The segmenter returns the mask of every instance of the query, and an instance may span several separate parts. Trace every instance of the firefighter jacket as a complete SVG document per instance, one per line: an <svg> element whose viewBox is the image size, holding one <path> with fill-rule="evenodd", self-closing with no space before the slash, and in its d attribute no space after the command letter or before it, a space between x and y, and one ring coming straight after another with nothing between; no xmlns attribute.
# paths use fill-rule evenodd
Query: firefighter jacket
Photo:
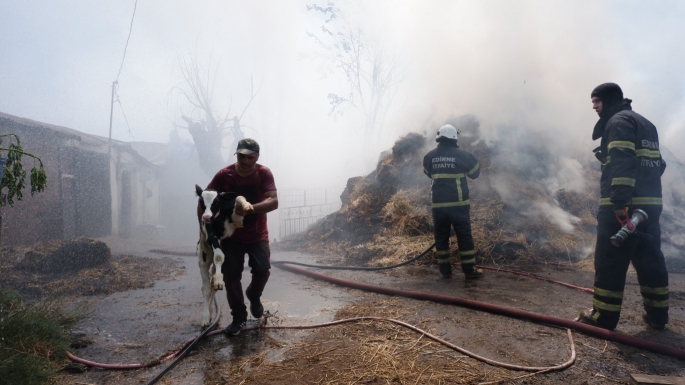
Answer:
<svg viewBox="0 0 685 385"><path fill-rule="evenodd" d="M630 98L611 106L612 114L606 118L600 119L593 135L594 140L601 134L601 145L595 151L597 157L602 164L602 173L600 181L601 192L600 209L607 208L614 210L620 210L627 206L634 208L645 206L662 206L662 195L661 176L665 169L666 165L660 153L658 134L655 126L645 118L632 110ZM605 124L603 130L601 124Z"/></svg>
<svg viewBox="0 0 685 385"><path fill-rule="evenodd" d="M458 147L456 142L440 142L437 147L428 153L423 159L424 173L431 178L431 209L451 207L464 206L469 206L469 191L466 177L473 179L477 178L480 173L480 168L477 160L474 156Z"/></svg>

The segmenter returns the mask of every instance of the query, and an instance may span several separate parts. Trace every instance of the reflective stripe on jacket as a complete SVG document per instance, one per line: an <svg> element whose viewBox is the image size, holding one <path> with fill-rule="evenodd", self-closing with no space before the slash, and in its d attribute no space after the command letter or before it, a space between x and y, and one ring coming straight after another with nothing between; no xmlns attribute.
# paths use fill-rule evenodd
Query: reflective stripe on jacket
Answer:
<svg viewBox="0 0 685 385"><path fill-rule="evenodd" d="M470 204L469 199L469 191L466 177L473 179L477 178L480 174L480 167L475 157L466 151L459 148L455 143L443 142L438 144L437 148L429 152L423 159L424 173L431 178L431 200L433 209L449 207L466 206Z"/></svg>

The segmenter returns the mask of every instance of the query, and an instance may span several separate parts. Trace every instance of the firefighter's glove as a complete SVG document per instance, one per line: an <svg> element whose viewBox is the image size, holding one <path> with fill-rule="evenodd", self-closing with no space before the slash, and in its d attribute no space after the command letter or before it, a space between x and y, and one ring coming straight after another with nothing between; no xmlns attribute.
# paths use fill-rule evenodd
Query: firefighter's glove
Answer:
<svg viewBox="0 0 685 385"><path fill-rule="evenodd" d="M627 207L620 209L616 209L614 210L616 217L616 218L621 225L623 225L627 222L628 218L628 208Z"/></svg>
<svg viewBox="0 0 685 385"><path fill-rule="evenodd" d="M597 159L602 163L604 163L606 162L606 158L602 151L601 152L601 147L596 147L598 148L593 149L594 154Z"/></svg>

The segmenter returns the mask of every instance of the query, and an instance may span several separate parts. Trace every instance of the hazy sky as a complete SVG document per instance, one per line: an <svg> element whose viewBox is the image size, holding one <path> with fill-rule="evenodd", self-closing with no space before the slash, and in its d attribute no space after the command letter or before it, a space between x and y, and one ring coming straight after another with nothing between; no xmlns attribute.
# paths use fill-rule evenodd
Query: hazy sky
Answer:
<svg viewBox="0 0 685 385"><path fill-rule="evenodd" d="M481 122L485 136L495 140L503 130L531 130L545 134L552 139L539 145L553 146L570 157L592 153L591 130L597 118L590 106L590 91L598 84L610 81L620 84L635 108L658 126L663 143L683 160L685 149L675 143L685 143L685 75L685 2L679 1L394 1L338 2L350 19L393 53L402 57L405 79L387 120L385 140L378 148L389 147L401 133L424 130L428 122L438 125L451 115L473 113ZM357 119L351 111L343 120L328 117L328 92L344 93L345 82L333 75L322 80L318 62L298 57L315 49L306 32L317 32L322 19L302 1L223 1L139 0L125 60L118 80L120 101L130 126L130 132L119 105L115 105L113 137L120 140L165 142L182 112L189 112L176 88L182 81L178 58L194 54L201 63L218 68L215 108L230 116L240 114L250 96L250 77L261 91L245 115L246 134L258 140L264 149L261 162L270 166L286 187L308 182L313 187L344 184L346 179L369 168L363 164ZM2 0L0 21L0 111L103 136L108 135L111 84L118 76L135 0L102 1Z"/></svg>

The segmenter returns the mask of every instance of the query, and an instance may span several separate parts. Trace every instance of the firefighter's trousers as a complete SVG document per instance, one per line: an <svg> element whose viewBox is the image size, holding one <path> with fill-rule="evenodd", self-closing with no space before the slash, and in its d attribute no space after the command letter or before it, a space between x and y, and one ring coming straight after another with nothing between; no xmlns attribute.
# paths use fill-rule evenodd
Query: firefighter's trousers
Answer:
<svg viewBox="0 0 685 385"><path fill-rule="evenodd" d="M474 243L471 231L470 207L467 205L463 206L432 209L434 224L434 232L436 247L436 254L439 264L444 263L450 263L449 240L451 229L453 227L457 237L457 243L463 271L470 272L474 269L475 263L475 250Z"/></svg>
<svg viewBox="0 0 685 385"><path fill-rule="evenodd" d="M668 275L663 254L661 250L661 234L659 219L662 210L660 206L656 206L649 208L641 208L648 214L649 218L637 226L637 231L651 235L651 240L644 239L634 234L628 237L621 247L616 247L611 244L609 239L619 231L622 226L617 220L613 211L609 208L600 210L598 216L597 239L595 255L595 280L593 302L594 311L592 316L599 325L610 328L615 328L619 320L627 271L631 261L636 271L645 310L656 322L666 324L668 320L669 299L668 288Z"/></svg>

